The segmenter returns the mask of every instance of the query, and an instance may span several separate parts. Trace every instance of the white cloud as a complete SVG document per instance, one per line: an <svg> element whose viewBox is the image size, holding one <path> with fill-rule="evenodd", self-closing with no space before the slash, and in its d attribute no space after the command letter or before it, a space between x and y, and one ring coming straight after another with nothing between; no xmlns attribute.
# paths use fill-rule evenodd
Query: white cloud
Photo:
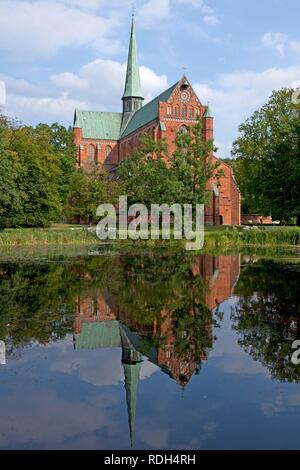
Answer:
<svg viewBox="0 0 300 470"><path fill-rule="evenodd" d="M87 101L93 109L110 110L120 111L121 99L124 89L126 70L126 63L122 64L115 61L97 59L83 66L80 70L78 75L68 73L56 74L51 77L51 82L62 90ZM148 67L142 66L140 68L141 84L146 103L168 87L167 77L164 75L158 75Z"/></svg>
<svg viewBox="0 0 300 470"><path fill-rule="evenodd" d="M5 82L2 80L0 80L0 106L5 105L6 101L6 91Z"/></svg>
<svg viewBox="0 0 300 470"><path fill-rule="evenodd" d="M291 40L286 34L280 33L275 33L269 32L262 36L261 41L262 46L276 50L282 57L286 54L287 50L288 51L298 54L300 54L300 41Z"/></svg>
<svg viewBox="0 0 300 470"><path fill-rule="evenodd" d="M257 109L264 104L273 91L285 87L291 87L295 85L299 79L300 73L300 63L299 65L283 68L271 68L261 72L246 71L222 75L214 84L196 83L194 87L200 99L204 104L209 100L215 117L215 136L220 145L219 156L226 157L230 156L229 151L232 142L238 135L238 126Z"/></svg>
<svg viewBox="0 0 300 470"><path fill-rule="evenodd" d="M204 15L203 21L207 24L213 26L219 24L220 21L219 20L216 15L206 15L205 17Z"/></svg>
<svg viewBox="0 0 300 470"><path fill-rule="evenodd" d="M19 58L25 56L28 62L36 57L47 57L55 54L62 48L67 47L90 46L103 53L111 54L119 50L119 41L112 38L112 33L118 25L117 16L106 18L99 16L92 12L82 10L62 2L53 1L47 2L40 0L35 2L15 0L1 0L0 5L0 48Z"/></svg>
<svg viewBox="0 0 300 470"><path fill-rule="evenodd" d="M261 39L261 43L264 47L271 48L275 49L281 56L284 56L286 47L288 40L288 39L287 35L280 33L275 33L269 32L264 35L263 35Z"/></svg>
<svg viewBox="0 0 300 470"><path fill-rule="evenodd" d="M140 8L138 10L138 17L144 27L151 27L161 20L170 17L170 0L150 0Z"/></svg>
<svg viewBox="0 0 300 470"><path fill-rule="evenodd" d="M179 4L188 5L189 5L195 8L198 8L203 15L203 22L210 26L212 26L216 25L220 23L220 21L216 13L216 10L205 2L204 0L177 0Z"/></svg>
<svg viewBox="0 0 300 470"><path fill-rule="evenodd" d="M72 122L74 108L108 111L121 111L122 104L121 99L124 89L126 69L126 63L122 64L115 61L98 59L81 67L78 74L67 72L50 75L49 83L42 87L32 84L27 81L5 76L0 77L5 81L7 88L7 113L29 124L34 124L41 121L48 122L58 121L68 123ZM159 75L147 67L141 66L140 71L142 87L146 103L168 87L167 76Z"/></svg>

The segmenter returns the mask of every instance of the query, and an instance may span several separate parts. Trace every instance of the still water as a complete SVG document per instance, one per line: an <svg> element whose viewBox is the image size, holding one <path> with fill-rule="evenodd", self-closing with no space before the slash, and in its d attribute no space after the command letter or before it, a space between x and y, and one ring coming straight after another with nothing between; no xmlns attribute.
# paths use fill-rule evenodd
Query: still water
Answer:
<svg viewBox="0 0 300 470"><path fill-rule="evenodd" d="M205 255L197 256L183 252L153 252L130 254L118 254L91 247L83 250L38 252L17 256L1 254L0 269L0 449L188 449L300 449L300 366L292 363L292 344L300 335L300 254L263 254Z"/></svg>

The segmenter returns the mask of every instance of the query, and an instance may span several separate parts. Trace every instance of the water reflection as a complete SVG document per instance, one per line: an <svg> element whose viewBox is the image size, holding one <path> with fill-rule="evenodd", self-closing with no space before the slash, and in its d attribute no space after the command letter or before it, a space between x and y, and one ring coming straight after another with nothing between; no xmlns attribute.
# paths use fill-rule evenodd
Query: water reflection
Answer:
<svg viewBox="0 0 300 470"><path fill-rule="evenodd" d="M233 328L240 334L239 344L255 361L259 361L263 366L267 368L272 378L281 381L298 382L300 378L300 368L295 366L291 360L291 346L293 341L300 338L300 293L299 284L300 264L291 265L262 260L243 271L236 289L239 299L232 312Z"/></svg>
<svg viewBox="0 0 300 470"><path fill-rule="evenodd" d="M104 375L107 371L114 375L114 385L118 384L120 373L115 364L116 353L121 352L121 364L124 381L123 395L126 399L129 432L132 446L136 441L135 431L138 404L146 391L140 391L144 365L160 372L160 381L166 380L184 391L193 377L200 374L204 362L215 367L216 361L211 353L221 343L224 349L237 338L240 350L246 352L249 360L261 363L273 379L297 383L300 377L300 368L290 362L291 342L299 336L299 270L296 264L284 264L266 260L248 259L240 255L229 256L193 255L184 252L156 253L121 256L76 256L69 259L56 257L43 262L1 263L0 268L0 366L2 370L27 354L28 347L57 344L64 348L62 340L70 335L73 340L72 363L78 364L75 388L81 389L86 365L90 363L92 379L85 382L96 385L109 385ZM49 369L66 374L76 369L57 360ZM216 392L215 383L227 374L219 372L218 376L212 375L212 398ZM94 366L97 357L106 357L100 373ZM224 324L223 315L229 304L231 314ZM210 419L203 429L217 429ZM193 412L189 418L191 424L196 418ZM210 410L216 409L216 403L212 403ZM209 431L211 437L215 431ZM264 404L264 409L271 409Z"/></svg>

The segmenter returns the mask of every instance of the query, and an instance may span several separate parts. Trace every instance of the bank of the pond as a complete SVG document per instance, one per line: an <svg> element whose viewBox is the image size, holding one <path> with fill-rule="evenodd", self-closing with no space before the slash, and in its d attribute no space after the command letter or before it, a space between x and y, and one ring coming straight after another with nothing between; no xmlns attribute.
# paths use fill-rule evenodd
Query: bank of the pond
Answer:
<svg viewBox="0 0 300 470"><path fill-rule="evenodd" d="M300 228L296 227L267 227L263 228L253 227L207 227L205 231L205 248L240 248L249 246L266 247L291 247L300 246ZM85 227L67 227L69 228L29 229L8 229L0 232L0 247L11 246L32 246L55 245L74 245L100 243L96 236L95 230L92 230ZM116 240L113 244L119 245L141 245L151 248L164 245L180 246L186 241L163 241L159 240L137 241L120 241Z"/></svg>

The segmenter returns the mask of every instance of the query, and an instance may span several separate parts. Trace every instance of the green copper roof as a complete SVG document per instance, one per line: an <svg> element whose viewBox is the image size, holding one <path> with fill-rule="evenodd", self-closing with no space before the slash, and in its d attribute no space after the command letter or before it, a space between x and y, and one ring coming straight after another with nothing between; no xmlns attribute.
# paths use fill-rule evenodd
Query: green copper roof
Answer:
<svg viewBox="0 0 300 470"><path fill-rule="evenodd" d="M204 118L213 118L213 115L211 110L209 104L208 104L207 108L204 114Z"/></svg>
<svg viewBox="0 0 300 470"><path fill-rule="evenodd" d="M88 323L84 323L80 334L76 336L76 349L79 350L84 349L88 350L104 348L118 348L122 346L119 325L119 321L100 321L102 322Z"/></svg>
<svg viewBox="0 0 300 470"><path fill-rule="evenodd" d="M159 113L159 109L158 108L159 102L166 102L170 97L172 93L177 86L178 82L177 83L164 92L160 95L144 106L134 114L128 125L123 133L121 137L124 137L157 118Z"/></svg>
<svg viewBox="0 0 300 470"><path fill-rule="evenodd" d="M110 140L119 140L120 136L120 132L122 119L122 114L120 113L101 112L76 110L75 112L74 127L82 128L83 134L83 138L97 139Z"/></svg>
<svg viewBox="0 0 300 470"><path fill-rule="evenodd" d="M134 23L134 15L132 21L130 41L128 58L127 67L127 71L125 87L123 98L132 97L143 98L142 90L141 89L139 69L138 62L137 50L135 30Z"/></svg>

